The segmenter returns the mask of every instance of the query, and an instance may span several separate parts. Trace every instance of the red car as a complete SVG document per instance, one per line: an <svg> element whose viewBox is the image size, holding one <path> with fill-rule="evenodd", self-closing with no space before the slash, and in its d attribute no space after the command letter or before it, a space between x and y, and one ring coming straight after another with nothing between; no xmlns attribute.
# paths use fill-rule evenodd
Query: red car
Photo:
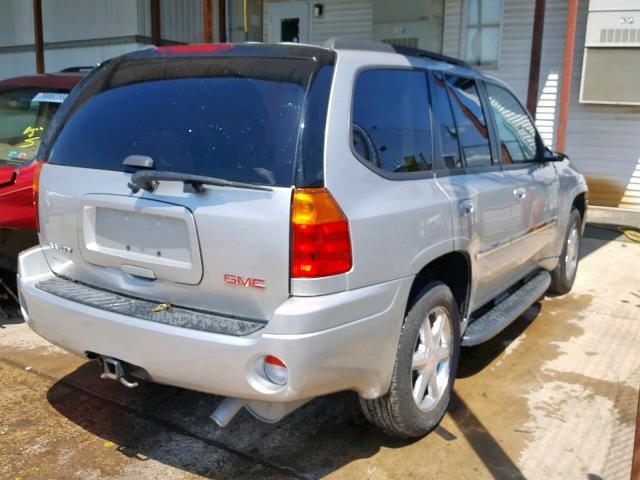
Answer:
<svg viewBox="0 0 640 480"><path fill-rule="evenodd" d="M68 72L12 78L0 81L0 270L15 272L17 253L37 243L33 187L34 172L40 167L35 158L44 131L55 113L70 91L80 80L87 71L83 67Z"/></svg>

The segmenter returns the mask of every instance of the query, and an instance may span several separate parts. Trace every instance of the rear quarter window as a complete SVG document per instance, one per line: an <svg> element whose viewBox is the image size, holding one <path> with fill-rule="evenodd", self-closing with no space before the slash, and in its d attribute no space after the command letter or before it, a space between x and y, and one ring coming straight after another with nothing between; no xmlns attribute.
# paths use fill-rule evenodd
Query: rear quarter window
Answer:
<svg viewBox="0 0 640 480"><path fill-rule="evenodd" d="M427 75L425 71L402 69L368 69L359 73L355 83L352 116L352 147L358 158L367 165L386 174L403 174L433 170L432 155L431 126L430 121Z"/></svg>

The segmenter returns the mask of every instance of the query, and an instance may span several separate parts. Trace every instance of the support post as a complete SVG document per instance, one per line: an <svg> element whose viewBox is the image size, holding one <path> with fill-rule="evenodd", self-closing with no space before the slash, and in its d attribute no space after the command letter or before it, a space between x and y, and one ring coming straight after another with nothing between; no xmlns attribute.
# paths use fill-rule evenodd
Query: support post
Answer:
<svg viewBox="0 0 640 480"><path fill-rule="evenodd" d="M634 445L634 449L632 459L632 466L631 479L636 479L640 478L640 395L639 397L638 404L638 408L636 420L636 424Z"/></svg>
<svg viewBox="0 0 640 480"><path fill-rule="evenodd" d="M212 4L212 0L202 0L202 4L203 32L203 39L204 43L213 43L213 19Z"/></svg>
<svg viewBox="0 0 640 480"><path fill-rule="evenodd" d="M539 88L540 69L541 61L543 38L545 13L546 5L546 0L535 0L535 6L530 64L527 103L527 108L535 120L536 114L537 100Z"/></svg>
<svg viewBox="0 0 640 480"><path fill-rule="evenodd" d="M219 41L225 43L223 42L227 42L227 38L226 15L226 0L218 0L218 11L219 33Z"/></svg>
<svg viewBox="0 0 640 480"><path fill-rule="evenodd" d="M160 0L150 0L150 6L151 28L151 36L153 45L160 46L161 42L161 28L160 5Z"/></svg>
<svg viewBox="0 0 640 480"><path fill-rule="evenodd" d="M571 91L573 67L577 17L579 0L569 0L568 4L566 34L565 41L559 103L559 117L556 150L562 152L566 152L566 141Z"/></svg>
<svg viewBox="0 0 640 480"><path fill-rule="evenodd" d="M35 54L36 64L36 72L42 75L45 71L44 53L43 32L42 9L41 0L33 0L34 37Z"/></svg>

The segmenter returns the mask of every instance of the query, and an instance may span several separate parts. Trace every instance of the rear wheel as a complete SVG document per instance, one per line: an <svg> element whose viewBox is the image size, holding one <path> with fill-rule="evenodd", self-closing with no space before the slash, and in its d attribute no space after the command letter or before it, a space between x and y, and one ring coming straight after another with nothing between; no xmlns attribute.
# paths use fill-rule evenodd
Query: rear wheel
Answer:
<svg viewBox="0 0 640 480"><path fill-rule="evenodd" d="M456 302L449 288L443 282L431 282L418 294L405 319L401 334L390 388L387 394L382 397L372 400L360 399L361 407L368 420L392 434L403 437L414 437L426 434L435 428L443 417L449 403L451 392L457 369L460 345L460 321Z"/></svg>
<svg viewBox="0 0 640 480"><path fill-rule="evenodd" d="M557 267L551 272L552 276L552 281L549 290L554 293L560 294L564 294L570 291L575 280L579 259L579 250L581 241L582 223L581 215L578 210L574 208L571 212L562 252Z"/></svg>

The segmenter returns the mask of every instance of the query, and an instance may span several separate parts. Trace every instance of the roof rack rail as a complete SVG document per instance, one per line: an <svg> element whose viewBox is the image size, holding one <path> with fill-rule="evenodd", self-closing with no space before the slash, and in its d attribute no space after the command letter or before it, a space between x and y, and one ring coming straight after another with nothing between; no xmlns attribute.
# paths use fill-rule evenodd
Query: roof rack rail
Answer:
<svg viewBox="0 0 640 480"><path fill-rule="evenodd" d="M430 59L465 67L472 68L471 66L462 60L437 53L410 47L391 44L383 42L346 37L331 37L324 43L324 47L332 50L337 49L347 49L395 53L407 56L411 56Z"/></svg>
<svg viewBox="0 0 640 480"><path fill-rule="evenodd" d="M95 67L91 66L76 66L72 67L68 67L63 69L58 73L75 73L90 72Z"/></svg>

